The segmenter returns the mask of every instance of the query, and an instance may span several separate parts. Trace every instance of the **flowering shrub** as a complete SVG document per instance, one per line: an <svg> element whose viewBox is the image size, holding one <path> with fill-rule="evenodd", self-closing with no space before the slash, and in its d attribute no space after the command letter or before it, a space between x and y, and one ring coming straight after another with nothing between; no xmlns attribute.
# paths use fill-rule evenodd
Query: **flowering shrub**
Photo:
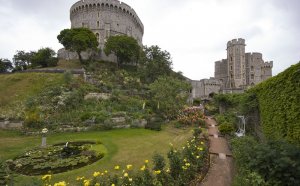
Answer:
<svg viewBox="0 0 300 186"><path fill-rule="evenodd" d="M181 111L181 112L178 117L179 124L180 123L184 125L191 125L193 124L204 125L204 122L205 118L204 114L200 108L198 107L190 107Z"/></svg>
<svg viewBox="0 0 300 186"><path fill-rule="evenodd" d="M203 139L198 139L201 132L197 132L193 138L187 141L185 145L178 149L177 149L170 144L171 148L168 154L169 164L168 168L163 156L158 154L153 155L153 169L148 168L149 160L145 160L143 167L133 169L134 165L129 164L124 167L117 165L114 166L114 173L110 174L108 170L94 172L91 178L79 177L76 180L78 185L89 186L127 186L151 186L170 185L174 186L185 185L190 185L193 180L203 178L207 171L209 162L208 159L208 154L207 141ZM44 186L49 186L51 177L49 174L42 177ZM54 183L54 185L69 185L65 182Z"/></svg>

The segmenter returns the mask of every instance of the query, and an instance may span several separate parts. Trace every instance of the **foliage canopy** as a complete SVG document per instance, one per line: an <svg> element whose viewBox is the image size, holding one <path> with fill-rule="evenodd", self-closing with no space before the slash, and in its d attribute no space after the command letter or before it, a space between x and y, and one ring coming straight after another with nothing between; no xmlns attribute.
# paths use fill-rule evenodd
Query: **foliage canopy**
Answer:
<svg viewBox="0 0 300 186"><path fill-rule="evenodd" d="M99 44L95 35L92 31L87 28L73 28L71 29L65 29L61 31L57 38L62 45L68 50L74 51L78 54L80 62L84 62L82 60L81 52L89 49L96 50L98 45Z"/></svg>
<svg viewBox="0 0 300 186"><path fill-rule="evenodd" d="M108 55L112 53L116 55L117 57L117 61L118 65L123 65L121 64L126 63L137 62L139 58L140 52L140 47L135 39L131 37L124 35L115 35L117 36L112 36L108 38L107 42L105 44L104 51L106 55Z"/></svg>

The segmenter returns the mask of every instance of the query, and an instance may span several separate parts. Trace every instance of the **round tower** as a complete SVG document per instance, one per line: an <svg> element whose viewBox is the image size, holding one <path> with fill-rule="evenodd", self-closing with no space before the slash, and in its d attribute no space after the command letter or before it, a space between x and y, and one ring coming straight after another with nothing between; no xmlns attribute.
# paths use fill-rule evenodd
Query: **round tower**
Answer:
<svg viewBox="0 0 300 186"><path fill-rule="evenodd" d="M103 49L106 41L108 37L116 35L127 35L132 37L136 39L139 45L142 46L142 42L144 31L144 27L141 21L136 13L133 8L126 4L117 0L80 0L73 5L70 9L71 28L77 28L84 27L88 28L94 32L98 40L100 49ZM73 59L77 57L76 54L61 49L58 53L61 58ZM114 61L115 63L116 59L115 56L106 56L104 52L100 52L96 57L103 60ZM84 51L83 58L88 58L90 54Z"/></svg>
<svg viewBox="0 0 300 186"><path fill-rule="evenodd" d="M239 39L234 39L230 41L228 41L227 46L227 51L228 71L228 80L226 85L226 88L242 88L247 85L246 84L246 73L245 52L245 40L241 38L237 38Z"/></svg>
<svg viewBox="0 0 300 186"><path fill-rule="evenodd" d="M142 44L142 39L144 31L144 26L135 12L130 6L124 3L117 0L82 0L77 2L71 7L70 12L71 27L73 28L86 27L92 30L96 35L99 41L101 47L103 47L106 40L109 36L113 35L117 35L121 34L130 36L136 39L141 46Z"/></svg>

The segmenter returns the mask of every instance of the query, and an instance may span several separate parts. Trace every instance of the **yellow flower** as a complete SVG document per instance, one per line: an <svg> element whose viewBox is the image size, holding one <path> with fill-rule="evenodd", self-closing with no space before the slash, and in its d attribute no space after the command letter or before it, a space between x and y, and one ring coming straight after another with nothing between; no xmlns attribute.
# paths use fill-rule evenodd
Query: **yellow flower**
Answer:
<svg viewBox="0 0 300 186"><path fill-rule="evenodd" d="M120 166L115 166L114 168L115 170L119 170L120 168Z"/></svg>
<svg viewBox="0 0 300 186"><path fill-rule="evenodd" d="M90 180L84 180L84 186L90 186Z"/></svg>
<svg viewBox="0 0 300 186"><path fill-rule="evenodd" d="M129 178L129 182L132 182L132 178Z"/></svg>
<svg viewBox="0 0 300 186"><path fill-rule="evenodd" d="M183 167L182 165L182 169L185 170L188 168L184 166Z"/></svg>
<svg viewBox="0 0 300 186"><path fill-rule="evenodd" d="M43 182L44 181L50 181L52 176L49 174L45 175L42 177Z"/></svg>
<svg viewBox="0 0 300 186"><path fill-rule="evenodd" d="M145 160L146 165L148 162L149 164L149 160Z"/></svg>
<svg viewBox="0 0 300 186"><path fill-rule="evenodd" d="M101 173L101 176L104 176L104 173Z"/></svg>
<svg viewBox="0 0 300 186"><path fill-rule="evenodd" d="M131 170L132 168L132 164L131 166L130 164L126 166L128 170Z"/></svg>
<svg viewBox="0 0 300 186"><path fill-rule="evenodd" d="M94 172L93 176L96 177L97 177L102 173L98 172Z"/></svg>
<svg viewBox="0 0 300 186"><path fill-rule="evenodd" d="M139 169L142 171L144 171L146 168L146 166L144 165Z"/></svg>
<svg viewBox="0 0 300 186"><path fill-rule="evenodd" d="M171 143L168 144L171 146L173 146L173 144Z"/></svg>
<svg viewBox="0 0 300 186"><path fill-rule="evenodd" d="M124 177L128 177L128 173L124 173Z"/></svg>
<svg viewBox="0 0 300 186"><path fill-rule="evenodd" d="M201 151L203 151L203 148L198 149Z"/></svg>
<svg viewBox="0 0 300 186"><path fill-rule="evenodd" d="M159 174L162 172L159 170L153 172L158 175Z"/></svg>
<svg viewBox="0 0 300 186"><path fill-rule="evenodd" d="M107 170L104 171L107 175L108 171Z"/></svg>
<svg viewBox="0 0 300 186"><path fill-rule="evenodd" d="M110 185L113 186L115 186L115 184Z"/></svg>
<svg viewBox="0 0 300 186"><path fill-rule="evenodd" d="M183 161L186 162L187 162L187 159L185 157Z"/></svg>
<svg viewBox="0 0 300 186"><path fill-rule="evenodd" d="M54 186L66 186L67 185L65 181L60 181L62 182L55 183Z"/></svg>
<svg viewBox="0 0 300 186"><path fill-rule="evenodd" d="M185 164L188 168L190 165L190 163L185 163Z"/></svg>
<svg viewBox="0 0 300 186"><path fill-rule="evenodd" d="M205 143L201 141L200 144L203 145Z"/></svg>
<svg viewBox="0 0 300 186"><path fill-rule="evenodd" d="M101 186L99 185L101 184L97 183L93 186Z"/></svg>
<svg viewBox="0 0 300 186"><path fill-rule="evenodd" d="M166 171L168 174L170 171L169 167Z"/></svg>
<svg viewBox="0 0 300 186"><path fill-rule="evenodd" d="M201 158L199 157L201 156L196 156L197 159Z"/></svg>

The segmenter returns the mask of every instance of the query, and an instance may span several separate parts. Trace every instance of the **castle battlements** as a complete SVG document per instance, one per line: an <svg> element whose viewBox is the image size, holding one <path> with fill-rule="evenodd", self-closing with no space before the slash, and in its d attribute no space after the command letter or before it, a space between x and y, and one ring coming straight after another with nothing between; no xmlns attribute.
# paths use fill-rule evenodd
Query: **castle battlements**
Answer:
<svg viewBox="0 0 300 186"><path fill-rule="evenodd" d="M273 61L267 61L265 62L264 63L264 68L273 68Z"/></svg>
<svg viewBox="0 0 300 186"><path fill-rule="evenodd" d="M245 39L239 38L238 39L234 39L230 41L227 42L227 48L231 47L235 45L244 45L245 47Z"/></svg>

